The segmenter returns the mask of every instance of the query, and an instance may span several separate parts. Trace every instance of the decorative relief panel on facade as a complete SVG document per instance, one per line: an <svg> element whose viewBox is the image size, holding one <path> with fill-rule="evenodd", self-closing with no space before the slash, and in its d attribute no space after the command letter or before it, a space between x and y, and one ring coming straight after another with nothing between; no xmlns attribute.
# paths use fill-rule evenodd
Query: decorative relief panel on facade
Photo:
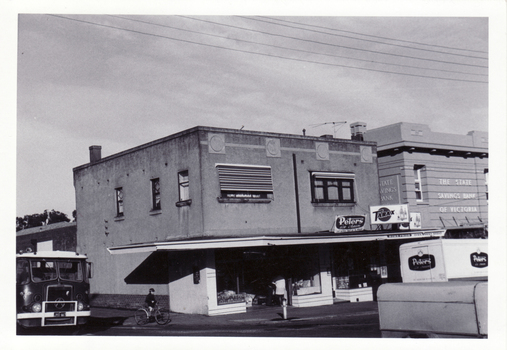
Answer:
<svg viewBox="0 0 507 350"><path fill-rule="evenodd" d="M329 160L329 147L328 143L324 143L316 142L315 144L316 152L316 156L317 160Z"/></svg>
<svg viewBox="0 0 507 350"><path fill-rule="evenodd" d="M209 133L208 136L208 145L209 153L214 153L225 154L225 138L224 134L215 134Z"/></svg>
<svg viewBox="0 0 507 350"><path fill-rule="evenodd" d="M267 138L266 141L266 156L269 157L281 157L280 143L280 139L275 139Z"/></svg>
<svg viewBox="0 0 507 350"><path fill-rule="evenodd" d="M373 163L372 148L368 146L360 146L361 160L362 163Z"/></svg>

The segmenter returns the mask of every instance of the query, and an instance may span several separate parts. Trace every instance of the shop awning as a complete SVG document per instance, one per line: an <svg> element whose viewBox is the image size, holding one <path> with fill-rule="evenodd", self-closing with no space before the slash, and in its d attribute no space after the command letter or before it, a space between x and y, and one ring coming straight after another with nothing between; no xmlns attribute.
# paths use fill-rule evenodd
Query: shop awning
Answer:
<svg viewBox="0 0 507 350"><path fill-rule="evenodd" d="M243 237L208 238L170 241L150 242L111 247L107 248L111 254L142 253L160 251L175 251L226 248L237 248L267 246L305 245L314 244L324 244L373 241L403 239L411 239L437 237L443 237L446 231L445 229L432 229L430 230L390 231L370 231L356 232L348 234L335 234L331 232L321 232L310 234L274 235Z"/></svg>

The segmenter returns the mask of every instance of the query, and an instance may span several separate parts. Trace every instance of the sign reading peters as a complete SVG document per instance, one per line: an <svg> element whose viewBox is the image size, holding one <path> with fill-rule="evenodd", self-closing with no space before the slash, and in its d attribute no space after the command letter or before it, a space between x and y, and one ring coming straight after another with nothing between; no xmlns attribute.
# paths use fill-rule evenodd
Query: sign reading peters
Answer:
<svg viewBox="0 0 507 350"><path fill-rule="evenodd" d="M356 231L360 231L364 230L365 219L365 215L353 215L349 216L336 216L333 228L334 233L352 232Z"/></svg>

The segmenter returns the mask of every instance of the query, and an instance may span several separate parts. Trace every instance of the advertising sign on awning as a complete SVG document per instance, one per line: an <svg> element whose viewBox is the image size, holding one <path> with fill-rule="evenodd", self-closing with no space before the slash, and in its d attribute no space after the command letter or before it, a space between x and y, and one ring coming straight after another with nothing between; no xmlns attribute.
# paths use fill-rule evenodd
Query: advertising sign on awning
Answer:
<svg viewBox="0 0 507 350"><path fill-rule="evenodd" d="M371 224L378 225L389 224L406 223L410 223L410 217L407 204L399 204L397 205L393 205L371 206L370 208Z"/></svg>
<svg viewBox="0 0 507 350"><path fill-rule="evenodd" d="M418 230L422 228L421 223L421 213L418 213L410 212L410 224L406 223L400 224L399 227L400 230Z"/></svg>
<svg viewBox="0 0 507 350"><path fill-rule="evenodd" d="M351 215L347 216L336 216L335 221L333 227L333 232L336 233L352 232L364 230L365 219L365 215Z"/></svg>

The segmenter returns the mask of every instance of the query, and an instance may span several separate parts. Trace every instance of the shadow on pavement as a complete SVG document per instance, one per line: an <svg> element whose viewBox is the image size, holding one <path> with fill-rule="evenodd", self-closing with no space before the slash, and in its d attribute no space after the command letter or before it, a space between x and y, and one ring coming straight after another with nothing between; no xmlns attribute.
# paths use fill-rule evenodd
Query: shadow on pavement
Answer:
<svg viewBox="0 0 507 350"><path fill-rule="evenodd" d="M95 330L105 330L114 327L123 325L124 323L129 317L94 317L92 316L84 327L87 328L92 328Z"/></svg>
<svg viewBox="0 0 507 350"><path fill-rule="evenodd" d="M100 331L104 331L114 327L123 325L124 323L129 317L90 317L89 321L85 325L77 326L71 326L59 327L61 326L49 327L25 328L18 326L17 329L17 335L78 335L85 334L92 330L95 332Z"/></svg>

